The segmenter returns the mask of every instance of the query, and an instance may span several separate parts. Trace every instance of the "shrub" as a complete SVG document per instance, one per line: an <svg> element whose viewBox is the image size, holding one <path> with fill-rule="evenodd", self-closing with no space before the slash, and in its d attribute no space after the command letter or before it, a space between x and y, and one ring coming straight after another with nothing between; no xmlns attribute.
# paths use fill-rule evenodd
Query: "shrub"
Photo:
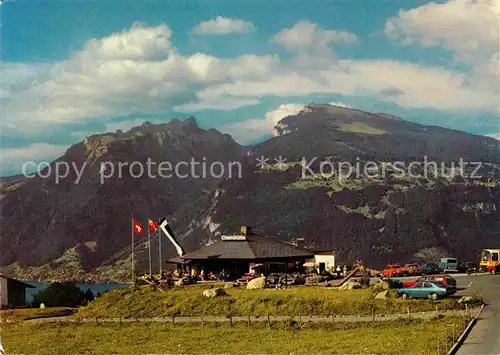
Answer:
<svg viewBox="0 0 500 355"><path fill-rule="evenodd" d="M84 292L74 284L68 283L54 283L35 294L29 306L38 308L42 303L48 307L75 307L87 304L87 303L93 299L93 295L91 291Z"/></svg>

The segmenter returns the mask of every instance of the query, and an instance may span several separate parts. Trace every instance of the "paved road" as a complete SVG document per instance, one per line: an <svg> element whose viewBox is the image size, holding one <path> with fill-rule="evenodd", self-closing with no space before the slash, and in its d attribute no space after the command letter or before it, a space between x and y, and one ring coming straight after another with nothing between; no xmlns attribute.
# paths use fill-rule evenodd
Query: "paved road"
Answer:
<svg viewBox="0 0 500 355"><path fill-rule="evenodd" d="M500 355L500 275L479 275L477 276L461 277L457 279L460 287L470 286L465 290L461 291L465 295L473 295L478 293L482 295L487 304L480 316L477 323L456 355Z"/></svg>

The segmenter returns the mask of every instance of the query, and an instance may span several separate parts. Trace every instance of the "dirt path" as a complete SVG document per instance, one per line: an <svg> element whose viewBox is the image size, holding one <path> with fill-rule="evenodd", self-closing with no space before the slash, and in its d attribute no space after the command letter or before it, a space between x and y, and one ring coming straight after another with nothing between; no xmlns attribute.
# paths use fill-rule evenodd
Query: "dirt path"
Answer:
<svg viewBox="0 0 500 355"><path fill-rule="evenodd" d="M292 319L297 322L356 322L387 321L396 320L402 318L425 319L430 319L437 314L434 312L419 312L419 313L387 315L383 316L336 316L332 317L320 316L268 316L235 316L231 318L225 317L210 316L202 317L173 317L143 318L132 319L118 318L79 318L71 316L32 319L23 321L26 323L42 323L59 322L64 323L68 322L75 323L95 324L104 323L145 323L149 322L166 323L201 323L208 322L212 323L247 322L283 322ZM460 310L448 311L438 312L442 315L453 316L464 316L466 311Z"/></svg>

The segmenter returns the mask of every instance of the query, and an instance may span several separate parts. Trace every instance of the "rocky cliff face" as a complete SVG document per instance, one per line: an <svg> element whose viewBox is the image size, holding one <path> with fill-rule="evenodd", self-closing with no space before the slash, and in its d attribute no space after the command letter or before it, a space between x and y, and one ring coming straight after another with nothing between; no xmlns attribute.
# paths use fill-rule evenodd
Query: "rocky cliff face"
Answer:
<svg viewBox="0 0 500 355"><path fill-rule="evenodd" d="M250 155L230 137L213 130L201 130L193 118L162 125L145 124L128 131L89 137L72 147L58 160L87 166L78 185L75 172L56 185L52 179L11 179L2 182L2 234L0 240L0 263L8 272L20 274L28 267L33 278L53 278L55 266L60 270L66 266L81 269L83 274L103 275L114 280L129 277L130 233L130 215L142 220L167 216L184 248L188 251L218 239L221 233L232 233L243 224L252 225L256 231L287 240L301 235L309 245L336 249L341 260L349 261L359 258L378 267L391 260L405 262L428 250L440 250L465 260L475 260L478 249L485 247L500 247L500 142L494 139L441 128L416 125L389 115L370 113L327 105L310 105L297 115L284 118L275 128L276 137L252 147ZM242 171L231 178L135 178L126 170L121 177L113 176L100 183L99 172L103 162L145 162L148 158L156 162L207 161L240 162ZM414 161L423 163L424 159L444 165L437 170L421 164L412 168L413 175L401 172L394 163L399 162L404 169ZM147 270L147 249L143 242L137 248L140 269ZM476 172L476 165L466 164L461 175L450 163L458 164L461 158L463 162L484 162ZM346 166L338 167L340 162L350 163L359 173L346 175ZM264 168L256 167L255 156L270 158ZM164 257L175 256L173 248L164 242ZM153 264L157 268L156 245L154 240Z"/></svg>
<svg viewBox="0 0 500 355"><path fill-rule="evenodd" d="M67 162L83 172L77 184L78 175L73 171L65 178L56 183L55 177L26 179L14 189L5 194L1 202L2 234L0 241L0 265L16 263L22 268L32 265L36 266L48 263L60 257L70 248L77 248L83 268L87 270L97 267L130 244L131 224L131 215L145 223L148 217L156 219L167 214L178 225L186 227L212 197L213 192L224 178L190 178L189 168L181 166L184 177L169 176L161 177L155 167L151 168L153 178L148 176L146 169L148 159L157 165L164 161L175 169L177 163L193 160L201 164L196 174L202 174L201 163L209 164L213 161L228 162L238 160L243 150L232 138L217 131L200 129L193 118L183 121L175 120L168 124L154 126L147 123L126 133L106 134L87 137L84 141L69 148L66 154L53 163L52 168L59 162ZM132 162L139 162L146 170L140 178L138 166L130 168ZM103 179L101 170L104 163L108 178ZM128 164L119 169L119 163Z"/></svg>

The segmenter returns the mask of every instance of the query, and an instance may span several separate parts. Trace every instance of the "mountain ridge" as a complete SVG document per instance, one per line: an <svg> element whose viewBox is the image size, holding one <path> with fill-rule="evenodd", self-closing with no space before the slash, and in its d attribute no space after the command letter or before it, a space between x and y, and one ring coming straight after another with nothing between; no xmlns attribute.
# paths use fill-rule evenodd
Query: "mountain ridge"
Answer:
<svg viewBox="0 0 500 355"><path fill-rule="evenodd" d="M90 274L110 280L121 280L129 278L130 214L141 220L167 216L185 249L189 251L215 239L221 234L232 233L242 224L249 224L266 234L286 240L305 235L308 244L333 248L346 260L362 258L377 265L394 258L409 259L423 249L442 248L469 260L477 248L491 246L500 235L499 200L500 144L495 139L437 127L418 125L398 118L328 105L308 105L301 113L283 118L276 126L277 136L253 146L241 146L228 135L213 129L205 130L199 127L194 117L158 125L147 122L128 131L93 135L68 148L65 154L54 161L88 163L80 184L73 184L75 174L58 184L38 178L12 183L2 179L1 218L5 221L0 240L0 249L8 251L0 256L0 270L20 275L26 272L33 277L52 278L58 274L48 266L57 259L57 267L63 269L66 251L73 250L67 265L73 265L75 252L80 257L81 277ZM384 176L374 179L350 177L344 181L315 174L304 177L299 158L305 157L342 162L370 162L411 161L425 156L441 161L455 161L460 158L491 163L482 167L483 178L428 176L423 178ZM178 179L135 179L127 173L120 179L112 177L99 184L99 164L105 161L118 162L143 161L147 158L175 163L192 159L238 163L242 170L239 178ZM268 158L287 157L285 169L271 163L266 169L257 169L255 158L261 156ZM137 249L140 270L147 266L147 249L139 239ZM165 258L176 255L168 244L163 244Z"/></svg>

